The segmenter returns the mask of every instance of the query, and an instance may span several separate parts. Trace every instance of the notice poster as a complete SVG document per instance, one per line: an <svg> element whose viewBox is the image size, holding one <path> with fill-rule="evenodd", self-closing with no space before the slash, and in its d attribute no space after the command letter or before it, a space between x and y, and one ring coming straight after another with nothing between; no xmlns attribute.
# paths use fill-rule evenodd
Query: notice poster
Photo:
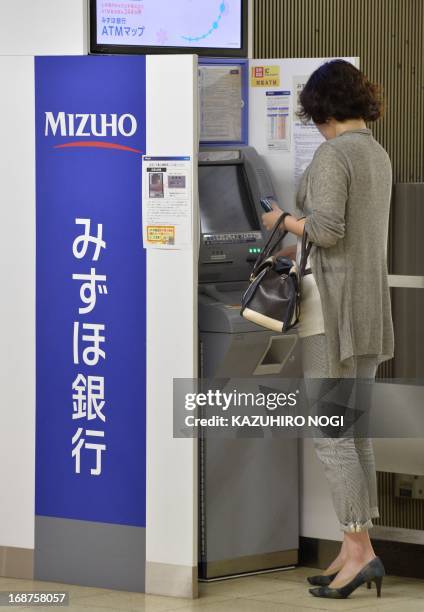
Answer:
<svg viewBox="0 0 424 612"><path fill-rule="evenodd" d="M294 95L293 114L293 122L299 122L300 118L298 117L298 113L301 109L300 100L300 95L309 77L307 76L293 76L293 91Z"/></svg>
<svg viewBox="0 0 424 612"><path fill-rule="evenodd" d="M267 107L267 146L269 151L290 151L290 91L266 91Z"/></svg>
<svg viewBox="0 0 424 612"><path fill-rule="evenodd" d="M243 136L242 131L243 104L242 93L242 69L240 65L210 65L199 67L200 128L200 141L205 142L240 142Z"/></svg>
<svg viewBox="0 0 424 612"><path fill-rule="evenodd" d="M293 76L293 90L295 99L293 106L293 129L294 149L295 183L296 189L298 188L302 175L311 162L315 152L325 139L321 134L312 121L304 122L297 116L300 108L299 96L309 77L307 76Z"/></svg>
<svg viewBox="0 0 424 612"><path fill-rule="evenodd" d="M143 240L145 248L181 248L190 245L192 240L192 220L191 197L192 165L191 157L157 157L143 156Z"/></svg>

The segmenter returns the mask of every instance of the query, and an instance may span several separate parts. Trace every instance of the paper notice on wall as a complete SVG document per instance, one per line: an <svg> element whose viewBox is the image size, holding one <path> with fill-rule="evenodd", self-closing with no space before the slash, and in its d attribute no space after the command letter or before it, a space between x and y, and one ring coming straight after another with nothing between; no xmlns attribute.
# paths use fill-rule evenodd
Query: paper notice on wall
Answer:
<svg viewBox="0 0 424 612"><path fill-rule="evenodd" d="M302 176L312 160L316 150L325 139L321 134L312 121L306 122L301 121L297 113L301 110L299 97L309 77L307 76L293 76L293 83L294 100L293 109L293 128L294 150L295 185L297 191Z"/></svg>
<svg viewBox="0 0 424 612"><path fill-rule="evenodd" d="M299 123L294 125L294 139L295 161L295 184L297 189L299 185L301 177L311 162L315 152L324 139L316 127L312 124L303 124Z"/></svg>
<svg viewBox="0 0 424 612"><path fill-rule="evenodd" d="M205 142L237 142L243 139L242 129L243 106L242 91L242 66L235 65L217 66L199 66L200 127L200 141Z"/></svg>
<svg viewBox="0 0 424 612"><path fill-rule="evenodd" d="M290 125L290 91L266 91L267 107L267 146L269 151L290 151L290 138L291 134Z"/></svg>
<svg viewBox="0 0 424 612"><path fill-rule="evenodd" d="M143 156L143 242L145 248L172 248L176 249L189 246L192 241L192 201L191 197L192 163L190 157L157 157Z"/></svg>
<svg viewBox="0 0 424 612"><path fill-rule="evenodd" d="M297 113L301 110L300 95L309 77L307 76L293 76L293 92L294 96L293 111L293 122L299 122L300 120Z"/></svg>

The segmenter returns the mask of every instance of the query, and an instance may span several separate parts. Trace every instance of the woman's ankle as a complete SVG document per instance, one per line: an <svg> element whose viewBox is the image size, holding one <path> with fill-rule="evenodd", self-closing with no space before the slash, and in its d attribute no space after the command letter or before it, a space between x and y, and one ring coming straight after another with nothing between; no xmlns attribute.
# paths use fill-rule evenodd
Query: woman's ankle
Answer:
<svg viewBox="0 0 424 612"><path fill-rule="evenodd" d="M341 552L339 554L328 567L325 571L326 574L330 574L340 570L343 566L347 559L346 555Z"/></svg>
<svg viewBox="0 0 424 612"><path fill-rule="evenodd" d="M365 565L369 562L376 557L376 555L373 549L368 547L364 548L355 548L348 550L348 553L345 558L345 563L352 562L356 564L360 564Z"/></svg>

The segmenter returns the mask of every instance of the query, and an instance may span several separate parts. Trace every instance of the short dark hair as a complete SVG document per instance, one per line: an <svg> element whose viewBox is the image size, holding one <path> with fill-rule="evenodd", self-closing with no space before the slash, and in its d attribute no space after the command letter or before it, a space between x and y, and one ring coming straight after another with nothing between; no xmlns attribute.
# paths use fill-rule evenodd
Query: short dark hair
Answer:
<svg viewBox="0 0 424 612"><path fill-rule="evenodd" d="M301 109L297 116L306 121L312 120L317 124L322 124L331 118L340 121L356 118L361 118L367 121L375 121L382 115L383 107L380 87L368 80L363 73L352 64L344 60L336 59L325 63L312 73L300 95L300 103Z"/></svg>

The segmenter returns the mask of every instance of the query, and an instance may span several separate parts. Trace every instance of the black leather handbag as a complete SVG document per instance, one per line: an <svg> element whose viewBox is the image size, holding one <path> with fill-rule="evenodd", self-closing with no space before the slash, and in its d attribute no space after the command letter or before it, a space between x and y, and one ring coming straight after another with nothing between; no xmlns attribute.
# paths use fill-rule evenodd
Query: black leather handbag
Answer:
<svg viewBox="0 0 424 612"><path fill-rule="evenodd" d="M280 226L283 220L284 213L278 220L271 232L269 238L254 265L250 278L250 285L242 296L241 307L241 315L248 320L264 328L277 332L287 332L298 323L300 314L301 286L301 280L305 274L306 264L312 246L308 239L305 231L302 238L301 260L298 267L296 261L284 256L272 256L273 252L287 234L287 231L281 231Z"/></svg>

